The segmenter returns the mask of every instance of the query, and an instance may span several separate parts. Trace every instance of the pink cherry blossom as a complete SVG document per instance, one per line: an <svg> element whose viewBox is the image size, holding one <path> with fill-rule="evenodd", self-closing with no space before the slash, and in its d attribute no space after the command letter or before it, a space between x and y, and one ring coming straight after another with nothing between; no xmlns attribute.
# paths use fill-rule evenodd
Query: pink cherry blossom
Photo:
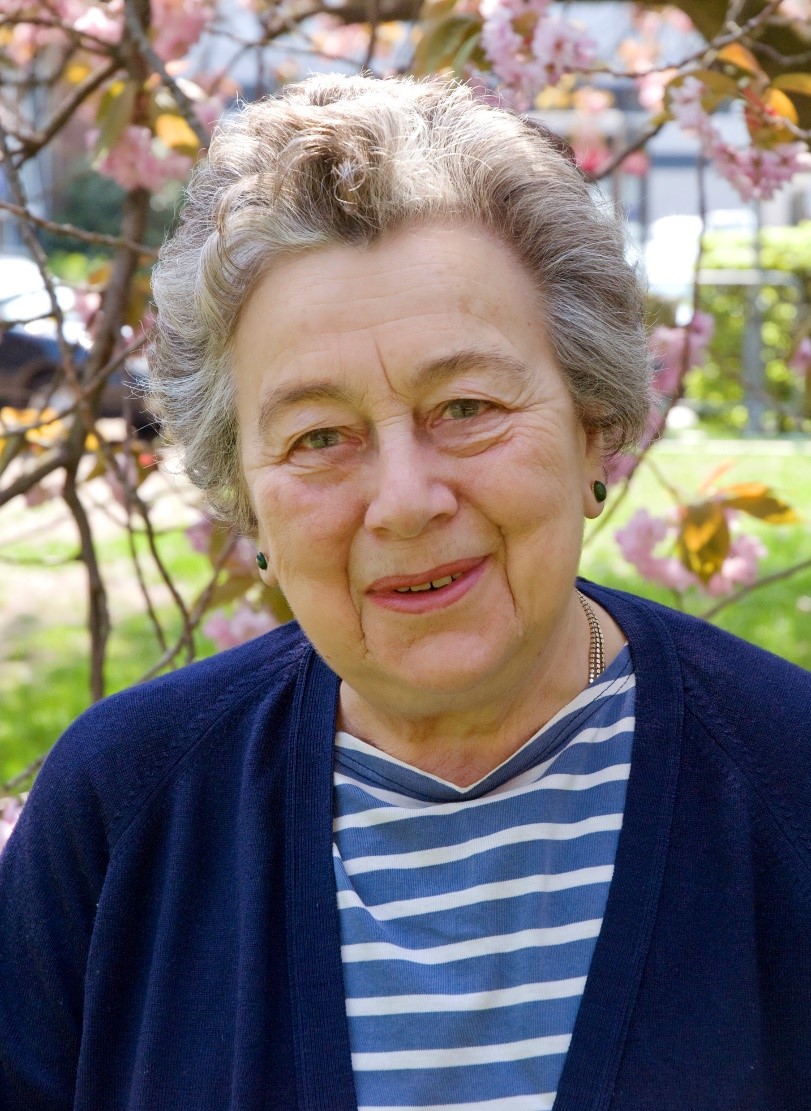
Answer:
<svg viewBox="0 0 811 1111"><path fill-rule="evenodd" d="M805 336L797 345L787 361L787 365L801 378L805 378L811 371L811 336Z"/></svg>
<svg viewBox="0 0 811 1111"><path fill-rule="evenodd" d="M0 800L0 852L2 852L11 835L12 832L22 810L22 803L20 799L15 797L5 797Z"/></svg>
<svg viewBox="0 0 811 1111"><path fill-rule="evenodd" d="M636 79L637 93L641 106L652 113L657 113L662 110L664 103L664 91L676 73L675 69L665 69L642 75Z"/></svg>
<svg viewBox="0 0 811 1111"><path fill-rule="evenodd" d="M744 200L768 200L798 173L808 168L810 159L806 145L801 141L779 143L767 148L754 145L739 148L725 141L701 103L705 88L702 82L694 76L687 76L680 85L671 88L669 101L671 112L681 127L699 138L704 156L711 160L715 168L737 191Z"/></svg>
<svg viewBox="0 0 811 1111"><path fill-rule="evenodd" d="M749 534L740 534L731 540L729 552L720 569L709 581L705 588L712 597L730 594L738 587L749 585L757 579L758 563L766 554L766 548L756 536Z"/></svg>
<svg viewBox="0 0 811 1111"><path fill-rule="evenodd" d="M78 32L87 34L108 43L116 43L120 41L123 29L123 4L112 0L104 9L96 5L90 7L74 21L73 26Z"/></svg>
<svg viewBox="0 0 811 1111"><path fill-rule="evenodd" d="M202 554L208 554L211 544L215 526L213 521L209 517L201 516L197 521L185 530L185 534L188 541L193 550Z"/></svg>
<svg viewBox="0 0 811 1111"><path fill-rule="evenodd" d="M152 18L153 48L162 60L169 61L183 56L199 39L206 25L213 18L214 6L212 0L152 0Z"/></svg>
<svg viewBox="0 0 811 1111"><path fill-rule="evenodd" d="M594 61L597 51L597 45L583 28L571 22L555 17L549 17L538 21L532 41L532 51L535 59L540 65L546 84L555 86L564 74L587 69Z"/></svg>
<svg viewBox="0 0 811 1111"><path fill-rule="evenodd" d="M703 142L715 142L719 136L708 114L701 103L701 97L707 92L704 84L698 79L692 76L686 76L681 84L671 87L669 97L670 109L675 119L684 130L695 133Z"/></svg>
<svg viewBox="0 0 811 1111"><path fill-rule="evenodd" d="M619 454L608 460L606 467L608 481L614 483L632 476L642 455L664 430L668 410L681 391L682 381L687 370L702 363L715 328L715 320L713 315L697 311L686 328L659 326L651 334L649 345L655 364L653 386L660 399L651 409L636 452ZM683 356L687 342L687 361Z"/></svg>
<svg viewBox="0 0 811 1111"><path fill-rule="evenodd" d="M638 150L630 153L620 164L620 168L622 172L628 175L638 177L642 177L650 170L650 160L647 154L643 150Z"/></svg>
<svg viewBox="0 0 811 1111"><path fill-rule="evenodd" d="M686 370L701 364L715 329L715 320L711 314L696 312L687 328L658 326L651 335L649 345L657 366L654 382L657 392L664 397L674 397L679 392L683 376ZM685 344L687 344L687 358L685 362Z"/></svg>
<svg viewBox="0 0 811 1111"><path fill-rule="evenodd" d="M698 579L673 555L662 556L654 554L654 549L667 538L675 539L674 522L664 517L654 517L644 509L639 509L625 525L614 534L623 555L644 578L673 590L681 592L698 583Z"/></svg>
<svg viewBox="0 0 811 1111"><path fill-rule="evenodd" d="M596 57L596 45L581 27L549 14L550 0L483 0L480 8L483 19L481 42L494 72L519 105L528 106L545 86L557 83L565 73L588 68ZM531 33L524 33L523 28L528 23L533 29ZM521 33L516 28L517 20L522 27Z"/></svg>
<svg viewBox="0 0 811 1111"><path fill-rule="evenodd" d="M668 521L662 517L654 517L645 509L639 509L630 519L625 526L616 532L615 536L623 555L632 563L648 558L654 549L666 536L669 530Z"/></svg>
<svg viewBox="0 0 811 1111"><path fill-rule="evenodd" d="M192 160L187 156L168 149L155 139L148 127L128 125L116 143L97 167L99 172L113 179L123 188L127 190L142 188L157 192L169 182L183 179L191 168ZM90 134L91 142L96 137Z"/></svg>
<svg viewBox="0 0 811 1111"><path fill-rule="evenodd" d="M809 154L804 142L781 143L769 148L763 148L753 145L746 148L736 148L719 140L709 145L707 153L722 176L726 178L744 200L768 200L798 173L809 168Z"/></svg>
<svg viewBox="0 0 811 1111"><path fill-rule="evenodd" d="M246 604L242 604L229 616L221 610L213 612L202 628L203 634L213 641L219 651L234 647L269 631L277 626L278 622L268 610L256 611Z"/></svg>

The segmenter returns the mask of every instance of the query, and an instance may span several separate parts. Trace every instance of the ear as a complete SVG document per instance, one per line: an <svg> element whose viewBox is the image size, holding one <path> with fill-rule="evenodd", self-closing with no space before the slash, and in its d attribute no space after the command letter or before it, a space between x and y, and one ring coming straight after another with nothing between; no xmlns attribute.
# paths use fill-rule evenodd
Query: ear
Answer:
<svg viewBox="0 0 811 1111"><path fill-rule="evenodd" d="M257 560L257 569L260 579L268 586L274 586L277 582L271 546L261 535L256 535L252 539L256 554ZM264 556L266 567L261 567L260 556Z"/></svg>
<svg viewBox="0 0 811 1111"><path fill-rule="evenodd" d="M597 517L602 513L603 503L596 498L594 486L595 482L605 483L605 441L603 431L585 426L585 432L586 440L585 444L584 467L583 513L586 518L593 519Z"/></svg>

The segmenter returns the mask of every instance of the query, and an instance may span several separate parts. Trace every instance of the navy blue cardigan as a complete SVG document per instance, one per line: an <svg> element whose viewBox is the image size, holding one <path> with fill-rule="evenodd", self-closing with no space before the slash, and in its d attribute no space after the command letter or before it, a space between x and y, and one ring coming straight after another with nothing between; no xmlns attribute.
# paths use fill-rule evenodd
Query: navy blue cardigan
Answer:
<svg viewBox="0 0 811 1111"><path fill-rule="evenodd" d="M103 701L68 730L46 761L2 861L0 872L0 1107L5 1111L256 1111L260 1109L353 1111L356 1107L344 1005L331 846L331 762L338 680L290 624L266 637ZM611 612L629 637L637 679L637 724L626 810L607 908L555 1104L555 1111L798 1111L811 1108L811 675L711 627L634 597L582 584L584 590Z"/></svg>

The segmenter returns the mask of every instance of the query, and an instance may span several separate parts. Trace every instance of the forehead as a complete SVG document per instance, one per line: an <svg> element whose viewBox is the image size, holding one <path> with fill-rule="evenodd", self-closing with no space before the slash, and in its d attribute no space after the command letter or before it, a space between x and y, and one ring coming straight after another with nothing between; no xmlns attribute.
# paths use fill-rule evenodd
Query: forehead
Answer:
<svg viewBox="0 0 811 1111"><path fill-rule="evenodd" d="M234 360L238 395L254 395L279 382L332 378L346 386L362 385L376 369L405 387L415 369L478 347L528 364L551 357L538 293L528 273L511 249L483 230L431 225L399 233L373 248L333 247L284 260L260 283L246 307L235 337Z"/></svg>

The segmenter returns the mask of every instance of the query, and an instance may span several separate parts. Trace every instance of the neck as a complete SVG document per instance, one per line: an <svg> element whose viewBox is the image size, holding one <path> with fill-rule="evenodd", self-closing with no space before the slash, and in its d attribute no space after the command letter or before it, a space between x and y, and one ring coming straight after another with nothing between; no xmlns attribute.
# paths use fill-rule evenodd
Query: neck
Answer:
<svg viewBox="0 0 811 1111"><path fill-rule="evenodd" d="M338 726L406 764L462 787L475 783L511 756L551 718L588 685L589 626L577 596L573 593L556 636L513 681L497 692L473 701L473 692L449 706L427 709L414 705L392 712L382 701L368 697L345 682L341 686ZM606 655L607 661L615 655L623 641L618 629L619 640Z"/></svg>

